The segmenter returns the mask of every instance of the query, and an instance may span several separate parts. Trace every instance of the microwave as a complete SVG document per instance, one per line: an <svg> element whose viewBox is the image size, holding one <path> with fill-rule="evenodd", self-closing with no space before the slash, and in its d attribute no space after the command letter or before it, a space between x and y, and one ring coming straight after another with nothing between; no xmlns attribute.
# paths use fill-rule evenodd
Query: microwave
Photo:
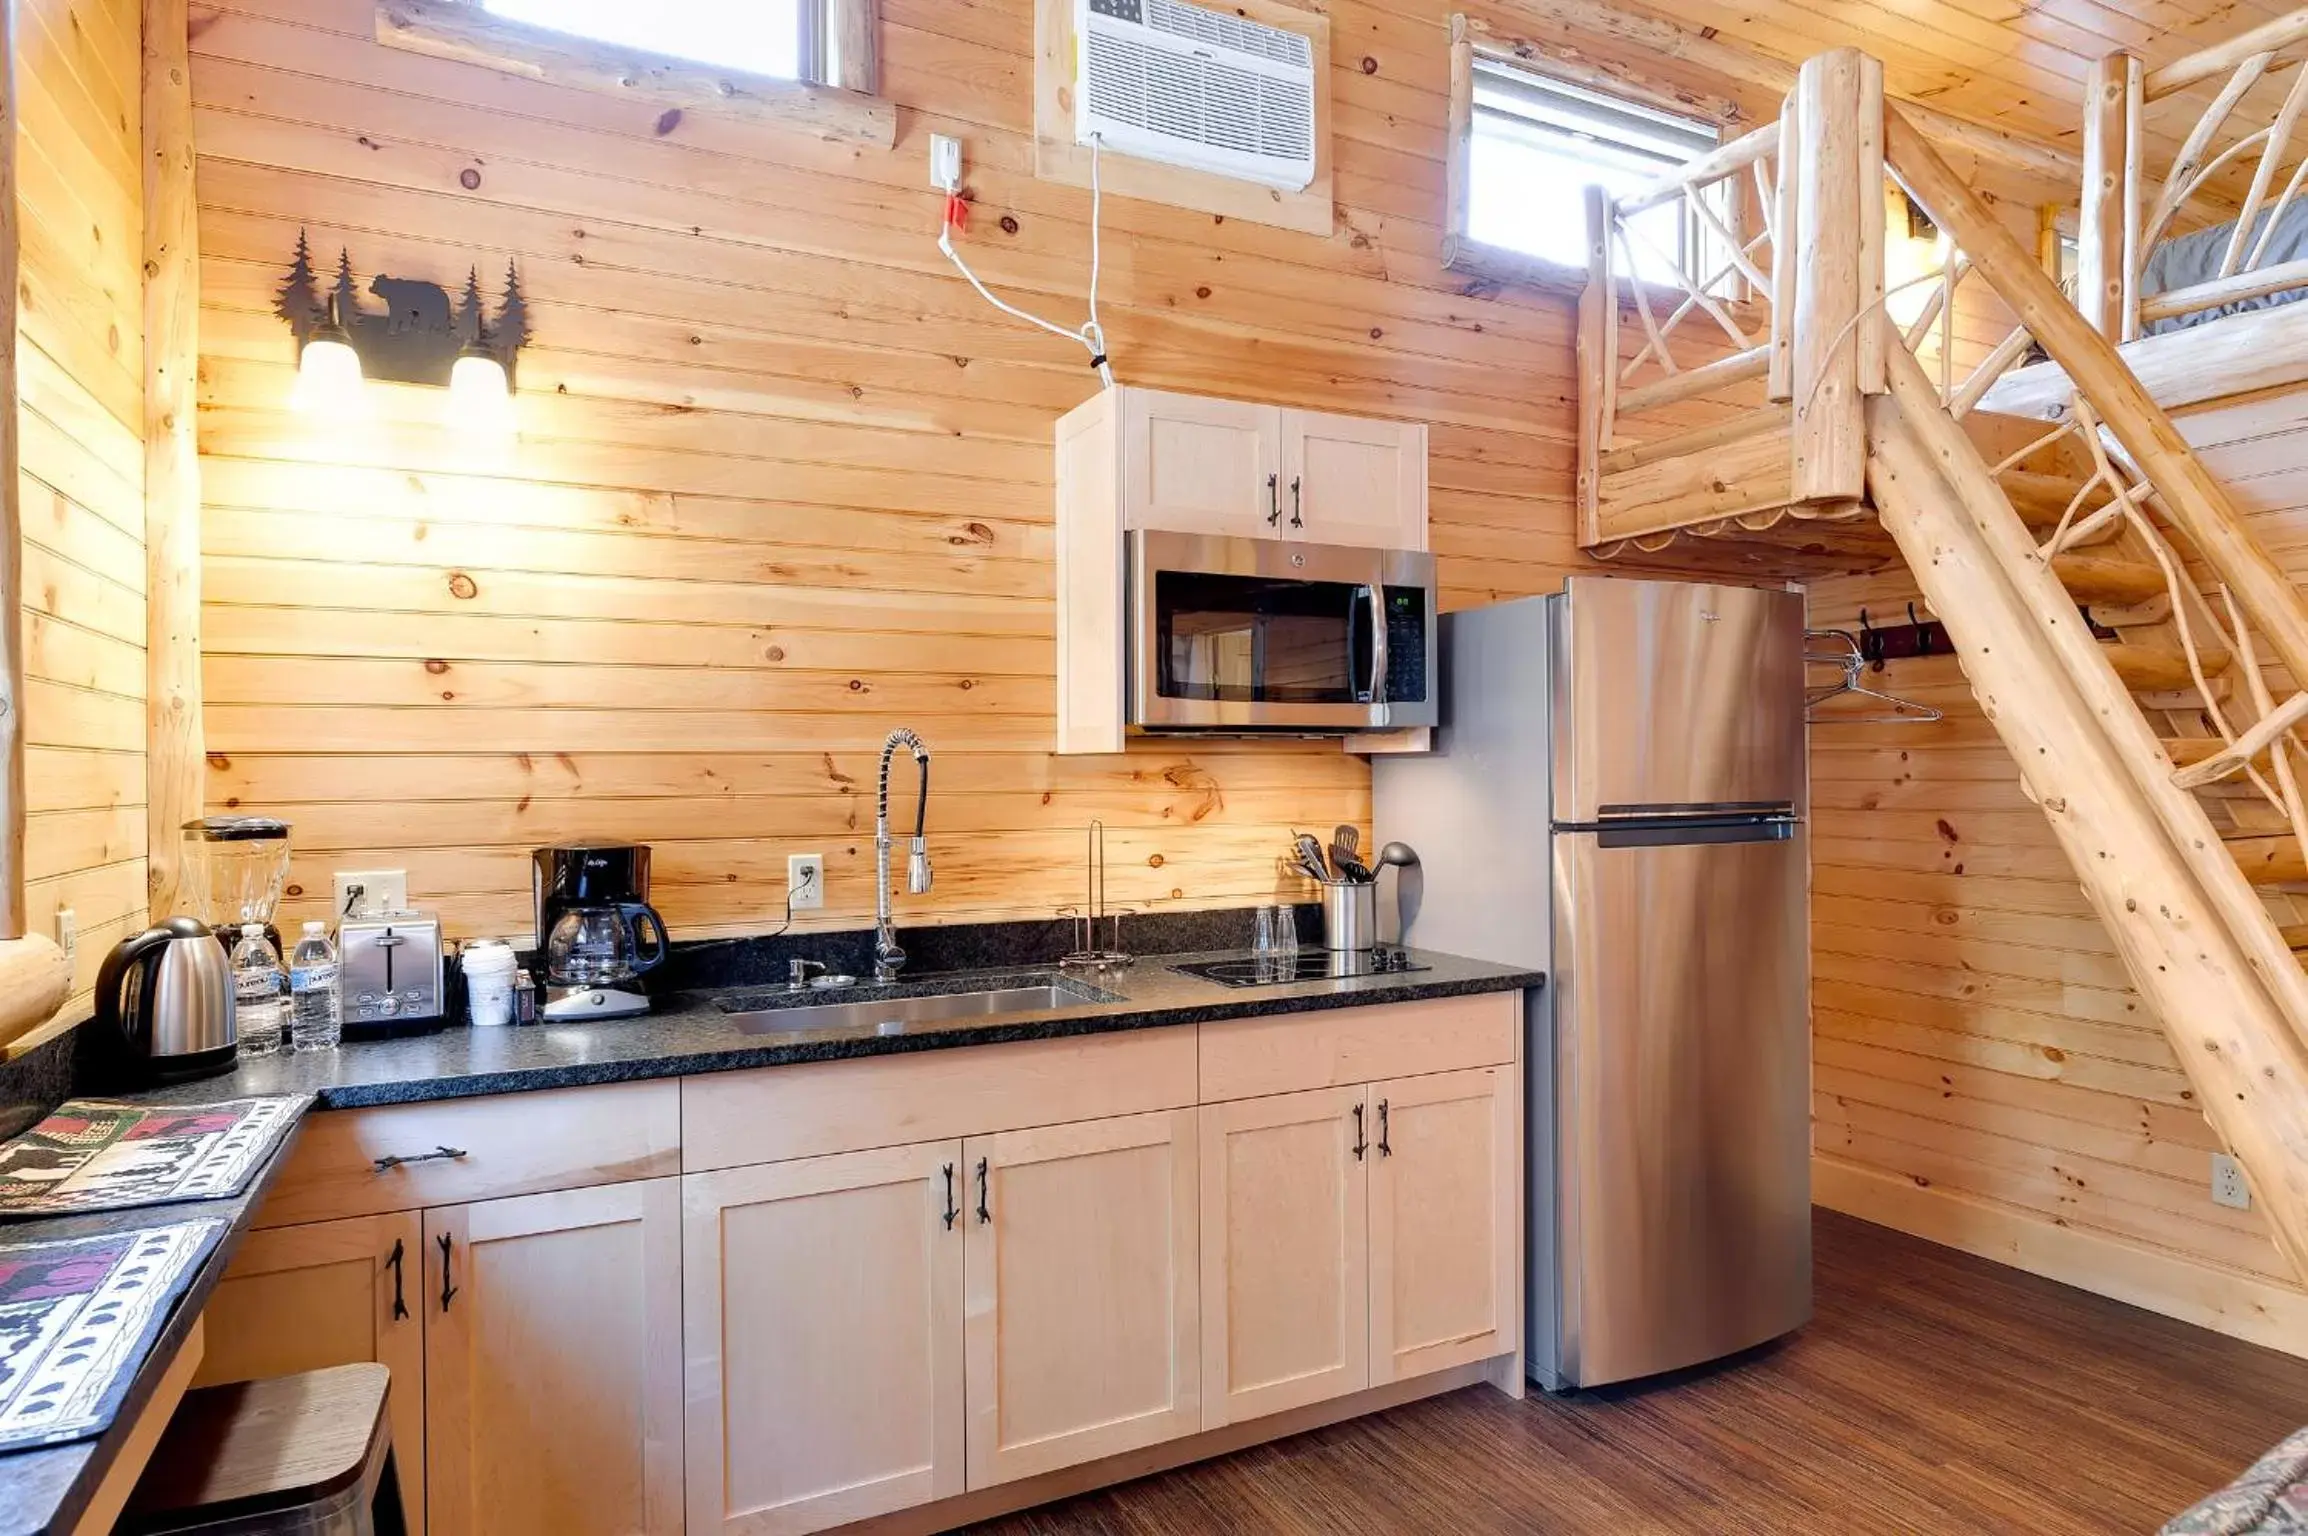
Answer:
<svg viewBox="0 0 2308 1536"><path fill-rule="evenodd" d="M1439 724L1435 658L1437 593L1434 558L1425 552L1319 545L1286 540L1133 530L1126 535L1125 667L1128 726L1141 733L1338 734Z"/></svg>

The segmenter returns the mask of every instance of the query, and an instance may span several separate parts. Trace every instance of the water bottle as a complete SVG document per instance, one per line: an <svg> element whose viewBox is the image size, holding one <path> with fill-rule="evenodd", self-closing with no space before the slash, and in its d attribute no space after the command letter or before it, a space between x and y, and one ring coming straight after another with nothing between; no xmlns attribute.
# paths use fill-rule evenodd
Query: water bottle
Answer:
<svg viewBox="0 0 2308 1536"><path fill-rule="evenodd" d="M304 923L301 937L294 950L289 980L291 1003L291 1049L298 1051L328 1049L339 1045L342 1033L337 954L324 922L315 920Z"/></svg>
<svg viewBox="0 0 2308 1536"><path fill-rule="evenodd" d="M267 1056L281 1048L287 1003L285 997L286 981L278 953L260 925L244 925L230 957L235 991L235 1015L239 1054L244 1057Z"/></svg>

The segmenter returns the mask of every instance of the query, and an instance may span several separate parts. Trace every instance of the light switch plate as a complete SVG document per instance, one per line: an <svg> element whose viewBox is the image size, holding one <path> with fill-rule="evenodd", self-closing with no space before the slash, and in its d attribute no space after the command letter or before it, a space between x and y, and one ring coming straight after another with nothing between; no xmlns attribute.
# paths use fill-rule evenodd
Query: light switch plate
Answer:
<svg viewBox="0 0 2308 1536"><path fill-rule="evenodd" d="M824 905L823 888L824 878L823 855L819 853L789 854L788 863L788 893L792 910L797 911L821 909Z"/></svg>
<svg viewBox="0 0 2308 1536"><path fill-rule="evenodd" d="M2227 1153L2212 1153L2211 1158L2211 1191L2213 1200L2218 1204L2240 1210L2250 1210L2251 1202L2248 1184L2239 1163Z"/></svg>
<svg viewBox="0 0 2308 1536"><path fill-rule="evenodd" d="M390 911L408 910L406 870L372 870L367 871L337 871L333 877L333 911L336 918L367 916Z"/></svg>
<svg viewBox="0 0 2308 1536"><path fill-rule="evenodd" d="M76 959L77 933L77 921L75 909L68 907L57 908L54 914L54 938L64 957L67 970L71 970Z"/></svg>

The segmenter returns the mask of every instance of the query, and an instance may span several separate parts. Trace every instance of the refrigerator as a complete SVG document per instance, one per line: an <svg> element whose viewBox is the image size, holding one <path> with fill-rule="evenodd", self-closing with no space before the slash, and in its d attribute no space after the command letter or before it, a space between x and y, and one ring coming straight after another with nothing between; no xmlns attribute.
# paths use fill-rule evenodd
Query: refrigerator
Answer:
<svg viewBox="0 0 2308 1536"><path fill-rule="evenodd" d="M1442 717L1432 753L1374 759L1374 831L1419 853L1417 877L1400 885L1404 943L1543 970L1548 982L1526 998L1525 1103L1528 1118L1526 1360L1530 1377L1557 1391L1635 1379L1716 1359L1797 1329L1811 1316L1808 864L1802 596L1782 590L1577 576L1558 594L1445 615L1438 640Z"/></svg>

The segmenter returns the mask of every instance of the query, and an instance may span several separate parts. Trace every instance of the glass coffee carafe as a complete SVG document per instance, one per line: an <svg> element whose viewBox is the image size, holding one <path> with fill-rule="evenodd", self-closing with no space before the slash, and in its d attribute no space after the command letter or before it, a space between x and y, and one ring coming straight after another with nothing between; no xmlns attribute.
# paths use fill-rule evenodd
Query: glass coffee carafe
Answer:
<svg viewBox="0 0 2308 1536"><path fill-rule="evenodd" d="M572 987L617 987L664 961L667 952L666 935L655 910L638 902L609 905L581 905L563 909L546 940L547 976L550 984Z"/></svg>

